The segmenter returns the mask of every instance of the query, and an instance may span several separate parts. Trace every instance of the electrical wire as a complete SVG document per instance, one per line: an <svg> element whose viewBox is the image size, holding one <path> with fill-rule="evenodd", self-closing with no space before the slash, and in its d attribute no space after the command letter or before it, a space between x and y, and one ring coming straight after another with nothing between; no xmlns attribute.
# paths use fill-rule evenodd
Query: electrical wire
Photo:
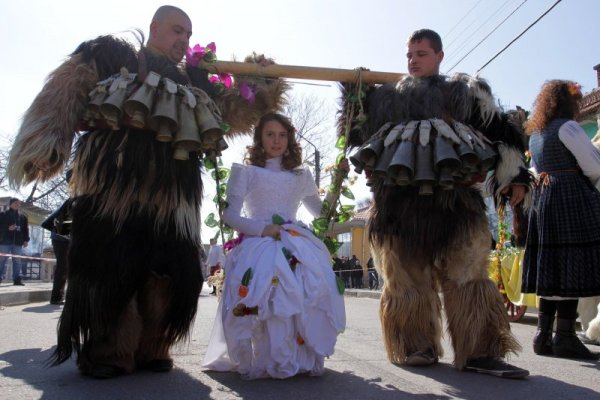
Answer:
<svg viewBox="0 0 600 400"><path fill-rule="evenodd" d="M481 40L470 50L451 67L447 72L448 73L450 72L458 65L487 39L491 35L501 26L519 9L529 0L523 0L516 8L497 25Z"/></svg>
<svg viewBox="0 0 600 400"><path fill-rule="evenodd" d="M476 71L476 75L487 66L494 60L523 35L546 15L557 5L563 0L557 0L550 8L539 17L531 24L521 33L516 37L494 56L480 68Z"/></svg>

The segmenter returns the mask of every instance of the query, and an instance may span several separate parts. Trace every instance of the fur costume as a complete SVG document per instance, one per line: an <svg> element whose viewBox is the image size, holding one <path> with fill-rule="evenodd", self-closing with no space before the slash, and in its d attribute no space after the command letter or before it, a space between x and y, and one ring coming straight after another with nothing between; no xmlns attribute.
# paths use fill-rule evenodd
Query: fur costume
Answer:
<svg viewBox="0 0 600 400"><path fill-rule="evenodd" d="M66 302L58 325L58 344L52 359L54 365L65 362L75 350L81 372L97 377L106 377L140 368L149 368L164 361L170 364L169 348L176 342L187 337L194 319L203 278L198 257L202 189L200 149L190 150L188 159L174 159L174 144L155 140L156 132L147 124L139 129L127 123L124 115L115 126L107 127L104 120L89 116L92 108L88 95L103 82L118 75L133 78L133 86L139 86L147 73L152 72L170 80L177 90L177 101L195 102L213 91L205 71L189 66L178 66L145 48L138 50L128 42L111 36L102 36L81 44L71 56L50 75L44 87L27 112L10 155L8 174L11 184L18 186L37 180L46 180L62 172L66 162L72 159L71 185L73 193L71 242ZM236 100L235 115L227 111L222 114L223 121L233 127L232 133L249 131L257 116L280 107L286 84L279 80L254 83L258 101L251 103L237 97L223 96L217 100L225 111L232 109L230 103ZM189 93L203 94L190 99ZM131 93L130 85L126 87L128 97Z"/></svg>
<svg viewBox="0 0 600 400"><path fill-rule="evenodd" d="M520 132L496 106L487 82L461 74L450 77L438 76L424 78L406 77L395 85L368 88L363 106L366 117L356 117L349 133L350 144L359 148L350 159L358 171L364 170L374 193L368 228L375 264L383 274L385 282L381 299L380 314L385 346L391 363L406 364L408 356L419 352L432 353L435 360L442 355L441 301L437 293L441 291L454 351L456 368L463 369L467 360L482 357L502 357L521 348L511 333L509 323L500 293L487 274L490 239L486 211L479 183L483 181L489 170L493 170L489 183L498 203L505 201L501 192L515 182L529 186L532 179L525 166ZM477 150L476 162L469 166L462 156L466 145L472 150ZM342 111L343 116L352 115L352 104L347 100ZM398 173L403 167L406 172L403 178ZM342 130L345 122L340 118L339 126Z"/></svg>

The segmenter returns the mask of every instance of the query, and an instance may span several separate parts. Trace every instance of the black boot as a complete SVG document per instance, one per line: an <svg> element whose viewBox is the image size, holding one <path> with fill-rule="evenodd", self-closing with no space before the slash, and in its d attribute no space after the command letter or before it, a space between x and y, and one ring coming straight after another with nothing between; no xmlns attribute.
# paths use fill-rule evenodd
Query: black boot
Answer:
<svg viewBox="0 0 600 400"><path fill-rule="evenodd" d="M24 286L23 281L22 283L22 279L21 277L17 277L14 281L13 285L20 286Z"/></svg>
<svg viewBox="0 0 600 400"><path fill-rule="evenodd" d="M552 346L552 333L554 321L554 315L550 316L546 315L538 315L538 321L537 330L533 340L533 349L536 354L541 355L550 355L553 353Z"/></svg>
<svg viewBox="0 0 600 400"><path fill-rule="evenodd" d="M555 356L563 358L593 360L597 360L600 358L600 354L591 352L578 338L575 332L576 320L574 319L557 318L557 330L552 342L552 350Z"/></svg>

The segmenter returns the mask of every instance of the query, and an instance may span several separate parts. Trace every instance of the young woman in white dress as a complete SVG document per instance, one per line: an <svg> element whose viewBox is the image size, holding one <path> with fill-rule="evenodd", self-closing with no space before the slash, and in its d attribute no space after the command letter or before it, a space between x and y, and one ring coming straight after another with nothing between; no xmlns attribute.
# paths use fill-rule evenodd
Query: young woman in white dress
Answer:
<svg viewBox="0 0 600 400"><path fill-rule="evenodd" d="M225 285L203 366L215 371L237 371L244 379L273 378L283 379L302 373L321 375L324 371L324 358L333 354L337 336L345 327L345 312L343 296L338 289L330 255L324 244L309 230L295 219L301 201L313 216L319 216L322 204L310 170L301 167L301 149L295 138L295 129L286 116L272 113L262 117L255 129L253 144L249 146L245 165L233 164L226 195L228 204L223 216L225 222L243 236L242 241L228 254L225 265Z"/></svg>

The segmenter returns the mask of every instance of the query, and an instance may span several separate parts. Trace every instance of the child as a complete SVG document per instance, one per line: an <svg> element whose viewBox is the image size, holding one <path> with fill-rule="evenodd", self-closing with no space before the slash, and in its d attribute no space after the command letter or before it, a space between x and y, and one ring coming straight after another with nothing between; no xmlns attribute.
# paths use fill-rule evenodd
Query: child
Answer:
<svg viewBox="0 0 600 400"><path fill-rule="evenodd" d="M228 208L224 212L224 221L244 236L243 241L228 254L225 266L225 286L203 366L216 371L238 371L245 379L270 378L284 379L302 373L321 375L324 371L324 358L333 354L337 335L345 328L345 313L343 296L339 293L328 249L314 234L296 222L296 213L301 201L314 216L320 215L321 203L312 175L308 170L301 168L301 149L295 138L295 129L287 118L279 114L266 114L255 128L253 145L248 148L247 165L234 164L227 191ZM246 216L241 216L242 205Z"/></svg>

